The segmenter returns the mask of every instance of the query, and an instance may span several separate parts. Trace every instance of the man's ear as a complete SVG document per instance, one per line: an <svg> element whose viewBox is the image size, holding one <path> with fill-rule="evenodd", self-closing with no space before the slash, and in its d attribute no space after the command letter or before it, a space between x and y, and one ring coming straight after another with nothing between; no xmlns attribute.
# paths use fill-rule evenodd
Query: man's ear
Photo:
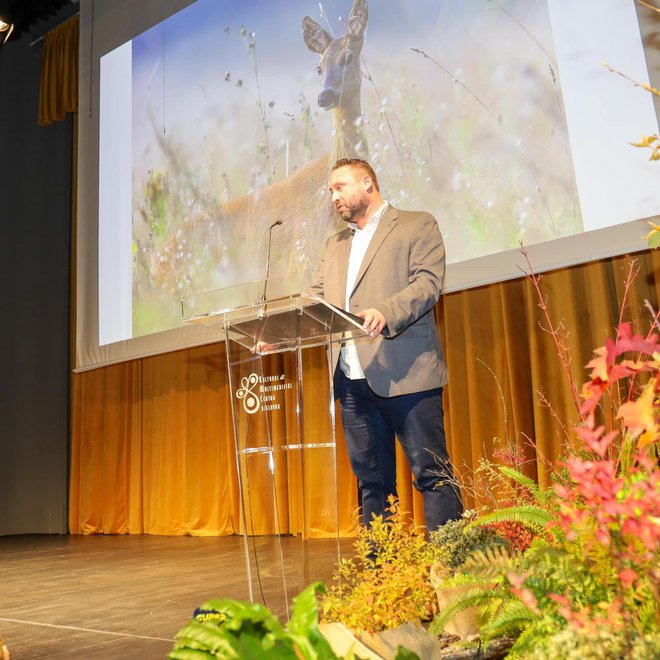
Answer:
<svg viewBox="0 0 660 660"><path fill-rule="evenodd" d="M368 175L364 175L363 180L364 185L368 192L372 192L374 187L373 182L370 176Z"/></svg>

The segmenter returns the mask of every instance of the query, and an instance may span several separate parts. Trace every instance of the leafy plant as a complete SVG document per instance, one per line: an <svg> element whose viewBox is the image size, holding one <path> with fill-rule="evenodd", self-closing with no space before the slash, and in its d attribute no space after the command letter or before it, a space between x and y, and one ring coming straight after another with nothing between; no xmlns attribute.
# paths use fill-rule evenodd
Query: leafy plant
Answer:
<svg viewBox="0 0 660 660"><path fill-rule="evenodd" d="M635 333L629 323L620 322L614 339L609 339L588 364L589 379L580 390L570 380L579 419L569 439L570 453L554 473L554 487L544 490L513 467L485 464L490 486L505 477L510 483L508 495L522 487L522 504L497 508L470 521L463 531L489 528L507 540L507 551L498 547L478 551L465 558L446 583L471 586L442 607L430 628L436 632L461 611L476 606L481 614L481 639L485 642L501 636L517 636L508 657L656 657L660 625L660 496L659 440L660 346L656 332L658 316L655 312L649 334ZM570 379L570 359L562 325L553 325L539 286L539 277L530 275L542 301L541 306L567 375ZM624 302L637 270L633 264L626 280ZM524 529L535 531L535 538L526 538Z"/></svg>
<svg viewBox="0 0 660 660"><path fill-rule="evenodd" d="M539 506L522 506L510 507L494 511L479 518L470 524L473 526L478 526L507 521L512 521L533 527L544 528L555 519L551 513Z"/></svg>
<svg viewBox="0 0 660 660"><path fill-rule="evenodd" d="M390 497L389 518L375 517L370 527L361 527L355 544L356 560L343 559L338 566L333 583L323 600L322 607L323 620L338 621L352 629L374 632L393 628L408 621L431 619L437 610L436 596L428 575L436 556L437 548L427 542L423 531L408 522L407 517L400 510L398 500Z"/></svg>
<svg viewBox="0 0 660 660"><path fill-rule="evenodd" d="M504 546L494 546L487 548L485 551L481 550L474 551L466 560L462 567L461 573L465 575L477 575L483 579L494 579L518 564L523 553L516 551L511 552Z"/></svg>
<svg viewBox="0 0 660 660"><path fill-rule="evenodd" d="M553 660L560 657L566 660L618 660L625 657L635 660L643 660L660 656L660 638L656 635L652 635L645 638L639 637L627 648L625 639L621 634L604 627L597 630L582 630L569 627L561 630L553 635L549 636L526 652L525 657L531 660Z"/></svg>
<svg viewBox="0 0 660 660"><path fill-rule="evenodd" d="M453 574L473 553L486 550L491 547L504 544L503 540L493 527L471 525L471 517L472 512L468 512L468 515L457 520L448 522L430 534L430 542L435 548L437 561L441 563L447 570L448 574Z"/></svg>
<svg viewBox="0 0 660 660"><path fill-rule="evenodd" d="M455 618L460 613L472 607L483 607L495 602L499 606L504 599L513 600L511 596L505 591L496 586L480 584L475 583L471 588L464 591L451 598L434 619L429 627L429 631L435 634L441 634L447 624Z"/></svg>
<svg viewBox="0 0 660 660"><path fill-rule="evenodd" d="M277 618L261 604L244 602L230 599L212 599L201 607L207 614L186 624L177 634L175 646L167 657L173 660L196 660L204 658L269 658L319 660L332 660L337 658L326 639L318 631L317 596L325 592L322 583L316 583L309 586L294 599L292 615L286 627L282 626ZM218 617L208 616L208 612L217 613Z"/></svg>

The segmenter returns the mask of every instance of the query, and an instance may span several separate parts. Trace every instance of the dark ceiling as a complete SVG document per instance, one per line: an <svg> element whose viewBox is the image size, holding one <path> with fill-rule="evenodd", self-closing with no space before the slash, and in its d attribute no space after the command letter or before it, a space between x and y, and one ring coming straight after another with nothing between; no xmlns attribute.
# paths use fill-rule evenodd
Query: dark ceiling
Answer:
<svg viewBox="0 0 660 660"><path fill-rule="evenodd" d="M53 16L63 7L72 4L72 0L0 0L0 19L8 23L14 23L14 29L8 41L19 39L23 34L31 32L30 28L40 21L48 19Z"/></svg>

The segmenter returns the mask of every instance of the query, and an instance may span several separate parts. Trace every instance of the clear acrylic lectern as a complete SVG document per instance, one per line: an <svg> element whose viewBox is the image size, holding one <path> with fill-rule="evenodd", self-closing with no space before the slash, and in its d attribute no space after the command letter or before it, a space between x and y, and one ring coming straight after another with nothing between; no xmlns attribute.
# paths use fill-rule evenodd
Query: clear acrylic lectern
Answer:
<svg viewBox="0 0 660 660"><path fill-rule="evenodd" d="M260 281L204 293L181 301L184 321L218 328L224 335L232 409L242 528L250 600L254 601L256 587L263 603L275 611L289 613L290 600L312 580L329 577L332 567L340 558L334 395L330 370L319 373L317 360L306 370L306 347L327 347L330 365L337 342L365 337L361 320L317 298L289 292L301 289L295 277L284 276L267 280L269 299L265 300L266 282ZM316 537L336 539L331 555L318 556L310 551L309 539ZM276 558L272 554L272 534L277 538ZM262 549L269 534L270 555Z"/></svg>

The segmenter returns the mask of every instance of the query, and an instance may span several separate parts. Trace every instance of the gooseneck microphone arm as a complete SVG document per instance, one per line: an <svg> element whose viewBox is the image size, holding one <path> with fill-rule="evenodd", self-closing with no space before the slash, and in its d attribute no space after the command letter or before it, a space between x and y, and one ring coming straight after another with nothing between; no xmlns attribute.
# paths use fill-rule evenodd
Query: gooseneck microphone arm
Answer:
<svg viewBox="0 0 660 660"><path fill-rule="evenodd" d="M266 272L263 293L261 299L261 303L265 303L266 299L267 287L268 283L270 268L270 260L272 240L272 231L274 227L283 224L282 220L278 220L270 225L269 230L269 234L267 251Z"/></svg>

